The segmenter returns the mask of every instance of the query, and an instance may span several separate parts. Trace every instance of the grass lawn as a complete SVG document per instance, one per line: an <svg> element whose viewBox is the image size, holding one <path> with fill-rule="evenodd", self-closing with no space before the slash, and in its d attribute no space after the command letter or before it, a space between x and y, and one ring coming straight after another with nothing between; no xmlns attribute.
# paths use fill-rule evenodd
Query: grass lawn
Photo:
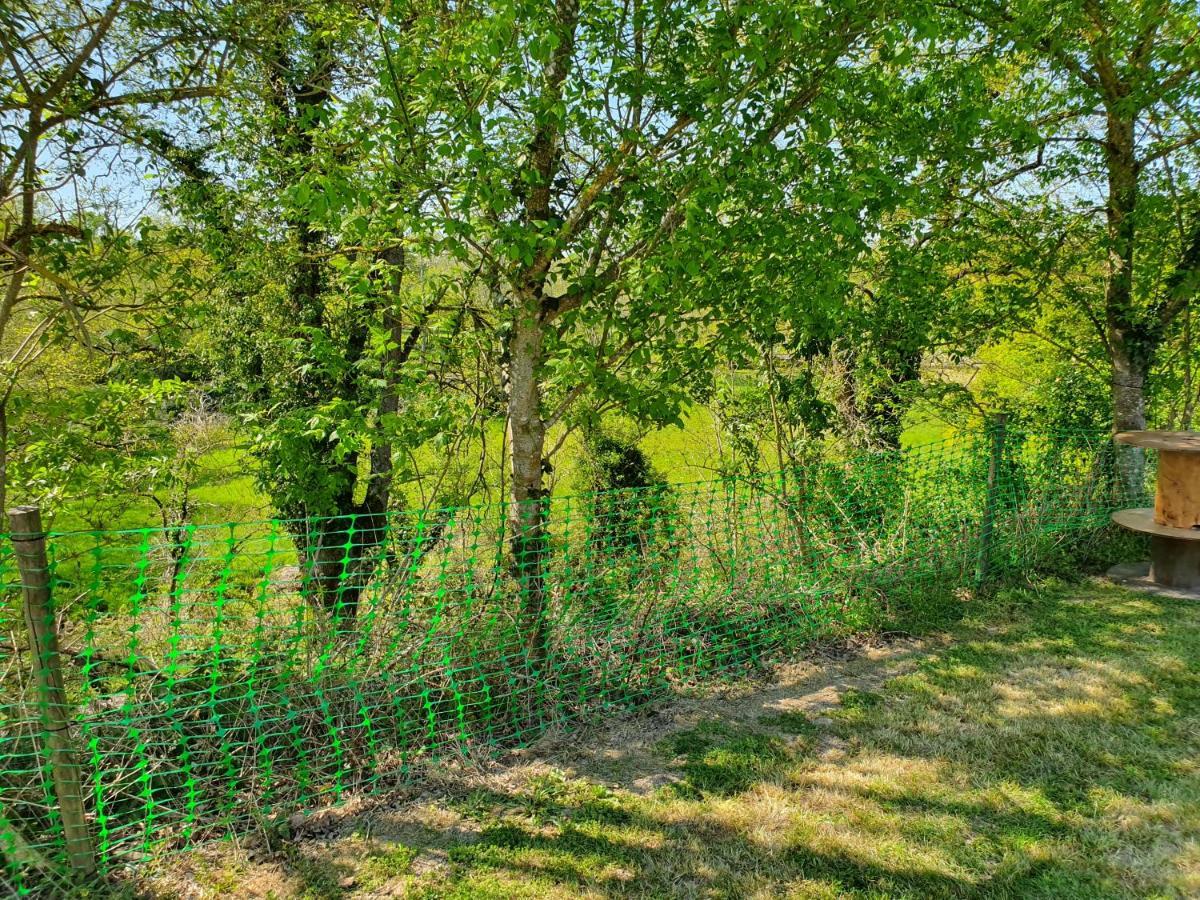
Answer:
<svg viewBox="0 0 1200 900"><path fill-rule="evenodd" d="M442 897L1155 897L1200 897L1200 604L1164 600L1096 583L1056 584L1001 594L945 635L819 655L780 669L777 680L680 700L648 716L557 739L487 769L446 766L414 793L314 815L272 850L219 847L164 859L144 876L143 891L163 896Z"/></svg>
<svg viewBox="0 0 1200 900"><path fill-rule="evenodd" d="M256 484L256 460L235 435L229 443L203 455L198 462L199 472L191 491L191 517L196 524L263 521L274 515L270 499ZM684 410L683 427L667 426L649 431L640 444L654 468L670 483L687 483L719 477L720 453L712 412L703 406L693 405ZM161 526L161 514L150 498L122 498L116 510L104 506L99 509L69 508L55 511L50 527L62 531L100 528L131 529ZM567 439L555 461L555 473L551 480L556 495L575 494L588 489L581 477L582 444L578 432ZM907 448L941 440L953 430L923 405L910 412L902 443ZM447 449L432 443L416 450L411 459L424 478L426 487L439 481ZM500 419L486 423L489 472L493 498L498 490L504 427ZM425 495L414 485L408 485L403 503L409 506L431 503L434 498ZM482 443L470 441L462 463L473 476ZM763 465L768 471L775 466L774 454L764 447ZM456 498L459 503L484 501L482 492L474 496ZM551 445L561 436L561 430L550 434Z"/></svg>

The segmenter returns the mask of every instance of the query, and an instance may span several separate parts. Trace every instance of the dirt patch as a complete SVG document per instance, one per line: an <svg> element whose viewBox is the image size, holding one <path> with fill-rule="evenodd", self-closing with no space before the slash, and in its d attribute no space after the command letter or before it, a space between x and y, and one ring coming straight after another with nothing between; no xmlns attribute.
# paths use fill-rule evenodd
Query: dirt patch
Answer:
<svg viewBox="0 0 1200 900"><path fill-rule="evenodd" d="M576 735L543 739L536 746L498 761L495 771L479 773L485 781L497 777L510 786L513 778L521 780L549 765L570 776L585 777L615 789L644 794L678 781L678 776L664 769L664 761L654 750L669 735L692 728L703 722L722 723L732 728L770 726L774 720L791 715L820 727L834 724L824 713L839 707L847 692L875 693L888 681L915 668L916 658L938 642L934 639L901 638L892 641L859 645L851 650L778 666L770 683L742 683L701 696L676 699L643 716L632 717ZM821 735L822 752L834 752L845 746L833 735Z"/></svg>

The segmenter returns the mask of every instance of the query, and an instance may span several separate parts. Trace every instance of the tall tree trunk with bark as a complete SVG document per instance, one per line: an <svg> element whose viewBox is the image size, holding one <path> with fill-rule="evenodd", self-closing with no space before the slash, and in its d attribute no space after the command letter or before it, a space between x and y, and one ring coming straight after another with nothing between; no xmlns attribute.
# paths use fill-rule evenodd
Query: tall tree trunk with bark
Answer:
<svg viewBox="0 0 1200 900"><path fill-rule="evenodd" d="M315 520L309 528L309 558L317 595L323 608L341 625L352 624L356 619L362 594L381 560L380 548L384 547L388 534L388 513L393 479L393 446L387 439L372 443L370 452L366 487L361 501L356 501L355 485L350 485L334 500L339 514L334 518ZM383 360L385 386L378 407L380 418L394 414L399 410L398 373L415 347L432 305L406 336L395 306L403 279L406 258L403 246L398 245L378 253L378 259L389 267L387 294L381 301L384 325L389 329L389 348ZM368 326L365 320L349 347L350 358L360 359L365 351ZM352 381L343 386L342 392L349 397L357 390ZM373 318L373 310L366 310L365 318Z"/></svg>
<svg viewBox="0 0 1200 900"><path fill-rule="evenodd" d="M1135 212L1138 198L1138 165L1135 155L1135 122L1110 110L1107 119L1107 140L1105 148L1108 186L1106 209L1108 248L1108 277L1105 294L1105 318L1110 359L1113 427L1115 431L1143 430L1146 426L1145 387L1150 364L1158 342L1158 331L1136 314L1133 297L1133 269L1136 234ZM1134 497L1142 490L1144 478L1144 450L1121 444L1117 456L1119 488L1125 496Z"/></svg>
<svg viewBox="0 0 1200 900"><path fill-rule="evenodd" d="M510 513L512 570L520 591L520 614L527 647L536 671L546 657L545 608L546 603L545 560L547 533L544 478L545 424L541 407L540 372L543 344L540 298L532 295L522 303L509 342L509 378L508 425L511 460L511 508Z"/></svg>
<svg viewBox="0 0 1200 900"><path fill-rule="evenodd" d="M546 420L542 407L541 384L545 336L558 307L558 300L544 295L555 249L543 246L511 279L513 321L506 348L509 368L507 421L511 461L510 512L512 571L521 593L520 615L532 676L536 679L547 658L545 559L547 550L546 489L544 484ZM564 124L557 110L562 101L564 84L571 69L579 17L579 0L556 0L553 23L556 43L542 73L535 124L528 148L529 167L534 178L524 191L524 223L531 235L542 235L552 217L552 198L561 162Z"/></svg>

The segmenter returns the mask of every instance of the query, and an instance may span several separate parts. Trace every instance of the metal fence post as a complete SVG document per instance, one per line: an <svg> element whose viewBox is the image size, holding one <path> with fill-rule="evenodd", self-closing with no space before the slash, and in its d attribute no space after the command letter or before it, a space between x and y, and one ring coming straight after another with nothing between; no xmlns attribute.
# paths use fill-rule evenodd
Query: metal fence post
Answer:
<svg viewBox="0 0 1200 900"><path fill-rule="evenodd" d="M979 538L979 551L975 571L975 584L977 588L982 586L990 571L995 518L998 501L998 484L1000 476L1006 435L1007 414L999 413L994 416L992 421L985 503Z"/></svg>
<svg viewBox="0 0 1200 900"><path fill-rule="evenodd" d="M66 701L62 675L62 666L51 596L51 584L45 541L38 507L26 506L9 510L10 537L22 585L24 613L29 636L44 741L63 829L68 863L73 871L89 875L95 871L95 854L86 823L79 769L70 732L73 717Z"/></svg>

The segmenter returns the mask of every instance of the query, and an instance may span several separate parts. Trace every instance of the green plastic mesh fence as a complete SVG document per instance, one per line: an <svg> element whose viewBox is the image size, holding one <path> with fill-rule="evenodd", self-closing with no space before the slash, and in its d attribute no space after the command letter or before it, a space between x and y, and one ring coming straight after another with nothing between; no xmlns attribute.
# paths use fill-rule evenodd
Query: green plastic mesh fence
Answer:
<svg viewBox="0 0 1200 900"><path fill-rule="evenodd" d="M910 451L817 461L800 471L545 500L540 509L544 530L514 542L506 504L440 509L336 520L276 521L113 532L57 533L48 537L55 621L90 834L101 871L357 792L381 790L413 776L421 761L447 753L477 755L526 744L552 725L561 728L641 704L704 679L746 676L813 639L911 617L959 602L963 591L1038 566L1104 531L1111 510L1125 503L1113 493L1111 439L1098 434L1027 435L1010 429L997 456L997 433L976 433ZM6 538L0 557L0 843L9 883L18 892L34 891L41 868L65 865L65 848L22 616L20 582Z"/></svg>

